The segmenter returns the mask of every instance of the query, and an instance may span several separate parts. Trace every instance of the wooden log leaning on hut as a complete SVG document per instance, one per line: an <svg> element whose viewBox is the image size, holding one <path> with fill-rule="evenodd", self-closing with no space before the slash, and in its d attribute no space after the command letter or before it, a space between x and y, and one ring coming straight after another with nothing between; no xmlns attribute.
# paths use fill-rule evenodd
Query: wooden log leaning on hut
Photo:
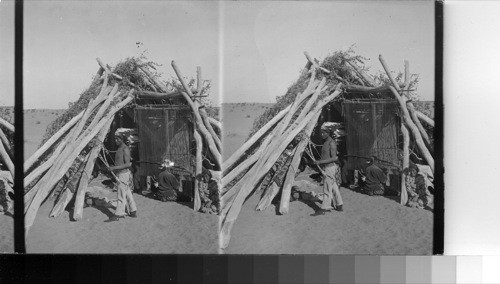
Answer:
<svg viewBox="0 0 500 284"><path fill-rule="evenodd" d="M4 162L12 176L13 177L15 177L14 173L15 171L15 167L2 141L0 141L0 157L3 162Z"/></svg>
<svg viewBox="0 0 500 284"><path fill-rule="evenodd" d="M15 128L11 123L0 117L0 125L5 127L8 130L13 133L15 132Z"/></svg>
<svg viewBox="0 0 500 284"><path fill-rule="evenodd" d="M410 129L415 139L417 145L420 151L431 168L434 173L434 160L426 145L426 143L422 137L421 130L417 126L415 122L413 121L406 103L406 98L400 95L396 88L399 88L399 86L392 75L390 70L385 61L381 54L379 59L390 80L393 85L389 87L393 95L397 100L403 113L403 118L405 123ZM425 130L422 131L425 132Z"/></svg>
<svg viewBox="0 0 500 284"><path fill-rule="evenodd" d="M90 115L99 104L96 102L103 102L106 96L108 96L112 90L110 87L107 87L107 81L106 79L98 96L91 102L89 102L89 105L86 110L82 111L81 119L74 122L75 124L78 122L77 126L74 126L61 141L53 152L50 158L35 169L31 172L24 179L24 183L25 187L29 186L34 180L43 174L52 167L59 157L67 145L67 144L72 143L77 139L86 122ZM35 192L30 190L25 194L24 199L25 204L29 204L35 193Z"/></svg>
<svg viewBox="0 0 500 284"><path fill-rule="evenodd" d="M3 147L4 146L7 153L12 160L14 158L14 154L9 141L7 137L1 128L0 129L0 143L3 143Z"/></svg>
<svg viewBox="0 0 500 284"><path fill-rule="evenodd" d="M427 133L420 122L415 113L415 109L413 104L405 99L404 101L409 114L413 122L419 130L421 136L425 143L425 145L430 146L430 141L429 137ZM382 55L379 55L379 59L394 88L398 91L398 95L401 93L401 89L399 85L392 74L390 69L387 64ZM409 65L408 61L405 61L405 79L409 85Z"/></svg>
<svg viewBox="0 0 500 284"><path fill-rule="evenodd" d="M223 166L224 171L231 169L234 165L241 157L247 151L253 146L272 128L283 118L290 109L291 105L281 111L262 127L239 148L227 159L224 161Z"/></svg>
<svg viewBox="0 0 500 284"><path fill-rule="evenodd" d="M42 156L63 136L82 118L84 111L82 111L68 122L52 136L33 154L24 162L24 169L26 175L30 169L38 160Z"/></svg>
<svg viewBox="0 0 500 284"><path fill-rule="evenodd" d="M355 63L350 60L347 60L347 62L355 71L358 75L358 76L362 78L368 86L373 87L376 85L374 80L360 69Z"/></svg>
<svg viewBox="0 0 500 284"><path fill-rule="evenodd" d="M295 112L304 100L315 93L315 89L322 91L325 83L325 79L318 83L315 79L315 69L314 69L308 85L304 91L296 97L295 101L291 105L289 111L285 113L284 117L273 130L266 140L259 147L259 149L253 157L242 163L246 166L250 166L254 164L249 161L258 161L258 164L254 167L258 167L266 162L270 154L276 154L272 152L278 140L271 141L271 138L282 136L284 131L288 126ZM231 189L225 192L222 198L223 204L229 203L229 201L239 189L234 186ZM228 185L226 184L232 180L227 179L223 179L223 186ZM232 170L231 175L235 177L239 174ZM308 110L305 106L301 113L307 112ZM238 166L238 170L242 171L246 169L242 167ZM309 103L309 107L313 106ZM296 122L301 120L296 119Z"/></svg>
<svg viewBox="0 0 500 284"><path fill-rule="evenodd" d="M428 124L429 126L434 127L435 123L433 119L430 118L421 112L417 111L415 111L415 113L420 120Z"/></svg>
<svg viewBox="0 0 500 284"><path fill-rule="evenodd" d="M66 207L70 202L73 198L77 186L78 186L85 168L85 166L89 159L89 155L86 153L82 158L78 157L82 160L73 162L78 164L78 168L74 174L66 181L48 217L57 217L61 215L64 211Z"/></svg>
<svg viewBox="0 0 500 284"><path fill-rule="evenodd" d="M409 152L410 136L407 128L402 122L401 124L401 130L403 137L403 171L401 175L401 183L400 204L402 205L406 205L408 201L408 194L406 188L406 175L404 171L406 169L409 167Z"/></svg>
<svg viewBox="0 0 500 284"><path fill-rule="evenodd" d="M32 190L36 192L30 204L24 206L28 206L25 215L25 228L27 232L32 225L36 215L36 214L41 204L49 194L53 187L69 168L74 160L83 149L108 122L113 119L115 114L133 100L133 96L129 96L111 108L96 126L83 136L81 140L77 140L76 143L68 144L53 167L41 178Z"/></svg>
<svg viewBox="0 0 500 284"><path fill-rule="evenodd" d="M201 137L197 130L195 130L194 133L194 138L196 142L196 155L195 174L194 195L194 209L195 211L199 211L201 207L200 190L200 182L199 178L202 172L202 156L203 142Z"/></svg>
<svg viewBox="0 0 500 284"><path fill-rule="evenodd" d="M276 137L269 147L270 151L265 151L268 153L263 153L263 159L260 160L259 163L246 173L244 177L235 184L232 189L236 188L237 194L224 206L222 214L222 224L220 232L221 248L227 247L231 236L231 232L233 225L239 214L242 205L248 195L252 192L256 185L272 166L278 157L284 150L287 146L310 122L316 124L320 114L320 110L333 99L341 93L341 85L339 84L333 93L318 101L316 105L301 122L296 121L286 129L289 129L280 136ZM301 96L296 96L300 98Z"/></svg>
<svg viewBox="0 0 500 284"><path fill-rule="evenodd" d="M216 165L220 169L222 169L221 156L220 152L217 147L215 143L214 139L212 135L206 127L200 114L197 104L194 103L191 98L193 95L189 87L186 83L179 69L173 60L171 64L178 78L186 92L181 92L190 107L192 111L195 116L196 124L199 130L207 143L207 145L215 160Z"/></svg>
<svg viewBox="0 0 500 284"><path fill-rule="evenodd" d="M112 123L112 120L110 120L107 125L105 125L96 138L97 143L88 155L89 157L82 174L78 187L76 191L75 203L73 213L73 218L76 222L83 218L83 209L85 198L85 194L87 191L88 186L96 160L99 154L103 147L103 143L107 133L108 133Z"/></svg>
<svg viewBox="0 0 500 284"><path fill-rule="evenodd" d="M288 146L283 152L277 160L271 169L265 176L259 186L263 192L260 200L256 208L257 211L262 211L266 209L272 202L275 197L279 192L283 185L283 178L285 177L289 167L295 154L297 149L296 145L292 141Z"/></svg>
<svg viewBox="0 0 500 284"><path fill-rule="evenodd" d="M291 163L288 169L285 180L283 185L279 210L280 214L287 214L289 211L289 205L292 185L295 179L298 168L301 160L302 154L309 142L309 138L315 126L316 122L312 121L305 127L304 132L304 137L299 143L296 147L296 151Z"/></svg>
<svg viewBox="0 0 500 284"><path fill-rule="evenodd" d="M211 134L216 146L220 153L221 151L222 153L222 143L220 139L213 128L208 118L208 114L207 114L205 109L204 106L200 106L202 107L199 107L199 112L205 126L209 132Z"/></svg>

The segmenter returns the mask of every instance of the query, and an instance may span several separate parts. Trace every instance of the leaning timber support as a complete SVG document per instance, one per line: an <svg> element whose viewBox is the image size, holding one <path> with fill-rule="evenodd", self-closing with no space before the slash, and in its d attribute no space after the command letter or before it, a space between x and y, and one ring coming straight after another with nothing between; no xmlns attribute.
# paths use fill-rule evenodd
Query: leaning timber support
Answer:
<svg viewBox="0 0 500 284"><path fill-rule="evenodd" d="M236 162L240 159L243 154L247 151L256 143L262 138L265 133L266 133L280 121L286 114L290 109L291 105L281 111L276 115L245 142L242 146L231 155L223 164L223 169L226 170L232 168Z"/></svg>
<svg viewBox="0 0 500 284"><path fill-rule="evenodd" d="M406 205L408 201L408 194L406 188L406 175L404 170L406 170L409 166L409 152L410 136L408 130L404 124L402 122L401 126L401 130L403 137L403 171L401 177L401 183L400 204L402 205Z"/></svg>
<svg viewBox="0 0 500 284"><path fill-rule="evenodd" d="M14 173L15 169L14 165L7 152L2 142L0 140L0 157L3 162L4 162L12 176L13 177L15 177Z"/></svg>
<svg viewBox="0 0 500 284"><path fill-rule="evenodd" d="M302 154L305 148L309 143L308 139L304 138L299 143L296 147L296 151L287 172L285 179L283 183L279 212L283 215L289 213L289 205L292 185L295 179L296 174L301 160ZM310 136L316 124L316 121L311 121L304 129L304 134L307 138Z"/></svg>
<svg viewBox="0 0 500 284"><path fill-rule="evenodd" d="M222 126L220 122L221 121L216 120L215 118L209 117L208 118L209 122L211 123L213 127L216 127L219 131L220 133L222 130Z"/></svg>
<svg viewBox="0 0 500 284"><path fill-rule="evenodd" d="M231 230L234 223L238 216L244 201L254 188L256 183L260 180L261 176L267 172L276 160L276 154L272 154L267 160L266 163L261 166L255 166L234 186L238 192L231 204L227 204L225 210L223 217L223 224L221 230L221 236L220 238L222 247L225 248L229 243ZM294 123L297 127L291 127L289 132L281 137L277 137L275 145L274 153L281 153L293 139L311 120L315 122L319 119L320 111L324 106L341 93L339 84L335 92L319 101L316 107L307 115L303 121Z"/></svg>
<svg viewBox="0 0 500 284"><path fill-rule="evenodd" d="M46 141L42 147L41 147L32 155L24 162L24 168L25 174L40 158L48 150L65 134L82 118L84 111L81 111L78 115L74 117L53 135L50 139Z"/></svg>
<svg viewBox="0 0 500 284"><path fill-rule="evenodd" d="M195 175L194 196L194 209L195 211L199 211L201 207L200 190L200 176L202 173L202 152L203 144L202 139L199 133L195 129L194 134L194 138L196 142L196 154Z"/></svg>
<svg viewBox="0 0 500 284"><path fill-rule="evenodd" d="M406 102L405 108L407 109L410 116L420 133L426 145L430 145L430 140L428 135L423 127L420 122L415 113L415 109L412 103L405 100L405 104ZM401 91L401 89L392 74L390 69L387 64L382 55L379 55L379 60L381 63L394 88L398 91L398 95ZM405 77L408 82L409 78L409 64L406 60L405 69L405 73L406 73Z"/></svg>
<svg viewBox="0 0 500 284"><path fill-rule="evenodd" d="M360 69L355 63L350 60L347 61L347 62L364 81L371 87L375 87L376 86L375 81Z"/></svg>
<svg viewBox="0 0 500 284"><path fill-rule="evenodd" d="M199 107L199 112L205 126L212 136L213 139L220 153L221 151L222 153L222 144L220 139L215 132L209 120L208 119L208 115L203 105L202 107Z"/></svg>
<svg viewBox="0 0 500 284"><path fill-rule="evenodd" d="M0 117L0 125L4 127L8 130L13 133L15 132L15 128L12 124Z"/></svg>
<svg viewBox="0 0 500 284"><path fill-rule="evenodd" d="M289 123L293 115L303 101L312 94L313 98L317 98L322 91L324 91L323 87L325 83L325 78L317 86L317 81L314 81L314 69L309 85L303 93L297 96L296 100L292 104L289 111L287 112L282 120L273 130L259 147L255 154L251 158L243 162L224 177L223 182L223 187L241 172L256 162L258 162L255 167L259 167L266 162L269 156L277 154L272 151L277 147L278 140L271 140L274 138L282 136L285 130L289 132L291 131L293 127L303 120L304 116L302 115L309 111L313 104L307 102L299 115L300 119L296 119L292 125L288 126ZM222 195L223 204L227 204L233 197L235 193L240 189L234 186ZM338 85L335 92L336 94L340 93L339 85ZM315 87L317 91L313 91Z"/></svg>
<svg viewBox="0 0 500 284"><path fill-rule="evenodd" d="M179 69L174 61L172 61L172 66L186 92L181 92L194 113L198 129L204 137L210 151L215 159L215 162L218 168L222 169L221 159L221 155L218 149L212 136L207 128L206 128L197 106L192 100L191 97L193 97L189 87L186 83L182 76Z"/></svg>
<svg viewBox="0 0 500 284"><path fill-rule="evenodd" d="M14 155L9 141L5 134L0 127L0 143L4 143L3 144L7 153L12 160L14 157Z"/></svg>
<svg viewBox="0 0 500 284"><path fill-rule="evenodd" d="M73 218L76 222L82 220L83 216L83 209L85 198L85 194L87 191L88 186L96 160L100 152L103 147L103 143L107 133L108 133L111 126L113 120L110 120L103 128L99 133L96 138L97 144L90 152L89 157L82 174L78 187L76 191L75 203L73 213Z"/></svg>
<svg viewBox="0 0 500 284"><path fill-rule="evenodd" d="M405 123L410 129L412 133L415 138L416 143L420 151L431 168L434 173L434 160L432 156L427 148L417 127L413 122L411 118L405 105L405 101L404 97L400 96L396 90L391 86L390 88L394 96L398 101L403 112L403 118Z"/></svg>
<svg viewBox="0 0 500 284"><path fill-rule="evenodd" d="M280 187L275 181L271 181L271 183L260 200L256 208L257 211L263 211L267 209L271 203L272 201L278 193L280 189Z"/></svg>
<svg viewBox="0 0 500 284"><path fill-rule="evenodd" d="M418 111L415 111L416 114L418 118L427 124L432 127L434 127L435 123L433 119L430 118L424 114Z"/></svg>
<svg viewBox="0 0 500 284"><path fill-rule="evenodd" d="M82 175L85 169L86 164L89 160L89 156L88 154L83 158L83 162L80 165L78 169L65 184L62 191L59 195L59 197L49 215L49 217L58 217L62 214L69 203L73 198L75 194L76 188L79 184L81 180Z"/></svg>
<svg viewBox="0 0 500 284"><path fill-rule="evenodd" d="M90 141L104 126L111 119L113 119L115 113L124 107L134 99L131 95L121 102L114 106L99 123L91 131L91 132L78 142L67 146L67 151L65 150L61 155L56 167L52 167L36 185L32 190L35 190L35 195L29 205L25 214L25 230L28 231L32 224L36 216L36 214L41 204L49 194L54 185L62 177L76 157Z"/></svg>

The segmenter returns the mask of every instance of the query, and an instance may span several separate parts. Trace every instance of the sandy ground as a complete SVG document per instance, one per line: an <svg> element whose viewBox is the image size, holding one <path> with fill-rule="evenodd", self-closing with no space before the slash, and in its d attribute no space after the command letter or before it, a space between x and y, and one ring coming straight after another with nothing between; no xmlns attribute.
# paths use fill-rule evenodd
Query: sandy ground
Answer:
<svg viewBox="0 0 500 284"><path fill-rule="evenodd" d="M224 253L233 254L372 254L395 255L428 255L432 253L433 214L429 211L401 206L396 200L385 197L375 196L371 197L342 187L341 192L344 202L344 212L340 213L336 211L322 216L310 216L318 207L318 203L299 201L290 202L289 214L278 216L276 206L272 205L262 212L254 211L260 197L255 195L248 199L244 205L238 218L233 227L231 240ZM239 105L237 111L225 112L224 120L231 123L224 123L224 132L229 134L236 133L231 139L224 137L224 146L228 149L236 149L245 141L252 122L259 113L250 111ZM322 187L310 179L308 170L298 176L295 183L302 191L309 191L322 192ZM225 158L231 155L229 151L224 153ZM230 143L240 143L235 145Z"/></svg>
<svg viewBox="0 0 500 284"><path fill-rule="evenodd" d="M14 221L13 217L1 214L0 215L0 253L13 253L14 251Z"/></svg>
<svg viewBox="0 0 500 284"><path fill-rule="evenodd" d="M218 253L218 216L194 212L191 207L178 203L166 203L147 198L141 195L133 194L138 208L138 218L132 218L128 217L117 222L108 223L104 222L114 210L95 207L84 208L83 215L83 220L76 222L70 221L70 214L67 210L57 218L48 218L53 202L49 200L42 205L34 222L27 236L27 253L186 253ZM55 110L27 110L25 114L25 158L36 151L48 124L62 111ZM101 193L110 198L116 198L116 192L111 192L100 186Z"/></svg>
<svg viewBox="0 0 500 284"><path fill-rule="evenodd" d="M170 202L166 203L151 199L134 193L134 199L138 207L137 218L127 217L116 222L105 222L114 210L96 206L83 208L83 220L77 222L71 221L70 212L66 211L60 216L56 218L48 217L54 201L47 201L40 209L36 219L27 236L27 252L32 253L144 253L152 254L161 253L191 254L196 253L204 254L209 253L214 254L218 252L217 224L218 220L217 216L194 212L188 205ZM101 188L101 192L109 191L101 195L110 198L116 198L116 193Z"/></svg>

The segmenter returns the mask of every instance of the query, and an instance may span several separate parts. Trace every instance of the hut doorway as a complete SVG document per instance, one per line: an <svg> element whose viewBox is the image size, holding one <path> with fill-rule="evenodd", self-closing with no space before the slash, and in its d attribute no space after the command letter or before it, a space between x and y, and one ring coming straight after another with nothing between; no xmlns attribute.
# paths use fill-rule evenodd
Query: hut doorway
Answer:
<svg viewBox="0 0 500 284"><path fill-rule="evenodd" d="M346 148L346 170L350 173L356 170L364 170L366 167L366 158L373 156L377 157L377 163L379 167L387 169L389 174L389 179L386 185L393 190L400 191L400 186L398 170L402 167L400 143L400 133L401 119L399 113L399 106L397 102L393 100L378 100L344 100L342 104L342 109L344 124L347 135L345 140Z"/></svg>
<svg viewBox="0 0 500 284"><path fill-rule="evenodd" d="M195 174L195 169L193 165L193 156L191 147L193 139L193 135L192 114L189 107L184 105L151 105L149 106L137 106L135 110L137 121L137 126L139 141L138 149L139 159L137 167L137 174L142 182L147 181L147 177L158 177L160 171L159 166L165 157L176 163L174 167L169 170L175 175L184 177L182 187L184 197L189 200L193 200L193 178Z"/></svg>

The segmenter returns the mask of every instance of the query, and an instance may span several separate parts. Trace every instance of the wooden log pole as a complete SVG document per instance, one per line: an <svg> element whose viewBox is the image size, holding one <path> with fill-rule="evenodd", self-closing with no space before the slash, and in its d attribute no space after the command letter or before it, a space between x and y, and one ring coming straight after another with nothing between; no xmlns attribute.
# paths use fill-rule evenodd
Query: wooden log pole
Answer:
<svg viewBox="0 0 500 284"><path fill-rule="evenodd" d="M305 126L310 121L319 118L319 111L316 115L311 113L302 124L295 128L293 132L288 135L283 135L287 138L276 138L281 141L280 146L275 149L273 157L270 157L269 162L265 165L260 166L262 167L255 166L233 187L236 191L235 197L225 203L225 207L223 210L223 214L222 218L223 220L220 237L222 248L226 248L230 241L232 228L239 214L242 205L255 186L260 180L262 176L266 174L267 172L277 159L276 155L280 155L291 141Z"/></svg>
<svg viewBox="0 0 500 284"><path fill-rule="evenodd" d="M308 101L295 121L294 125L303 120L303 119L312 106L314 102L322 91L326 81L324 79L318 84L314 80L314 71L309 85L303 93L297 96L296 100L290 105L290 109L282 115L285 116L267 137L265 141L259 146L259 148L252 157L243 162L226 175L223 179L222 187L224 187L241 173L252 165L257 161L259 161L259 165L264 164L272 149L276 147L276 140L274 144L270 144L272 138L280 137L286 128L289 132L292 127L287 127L294 113L302 102L310 95L312 94L312 98ZM222 197L223 204L227 204L238 190L237 186L225 191ZM335 93L340 93L340 85L337 85ZM317 91L313 91L315 87Z"/></svg>
<svg viewBox="0 0 500 284"><path fill-rule="evenodd" d="M194 199L194 209L197 213L201 208L200 189L200 182L199 178L202 173L202 155L203 143L202 138L199 133L199 132L195 130L194 132L194 136L196 143L196 155L195 174L195 178Z"/></svg>
<svg viewBox="0 0 500 284"><path fill-rule="evenodd" d="M203 87L202 74L201 67L199 66L197 66L197 95L200 96L202 92Z"/></svg>
<svg viewBox="0 0 500 284"><path fill-rule="evenodd" d="M207 143L209 149L215 159L215 163L218 168L222 169L221 155L216 145L211 133L208 131L198 110L198 108L191 99L185 92L181 92L188 103L192 110L195 117L195 123Z"/></svg>
<svg viewBox="0 0 500 284"><path fill-rule="evenodd" d="M108 124L106 124L96 137L98 144L91 150L77 189L76 191L75 204L73 212L73 218L76 222L82 220L83 216L83 208L85 199L85 195L87 191L88 186L96 160L100 152L103 147L104 140L111 126L113 120L110 120Z"/></svg>
<svg viewBox="0 0 500 284"><path fill-rule="evenodd" d="M24 169L26 175L27 172L47 151L48 150L53 147L56 142L65 134L82 118L84 111L81 111L78 115L74 117L68 122L60 129L48 140L33 154L24 162Z"/></svg>
<svg viewBox="0 0 500 284"><path fill-rule="evenodd" d="M271 183L260 200L256 208L257 211L263 211L267 209L270 205L272 201L278 193L280 189L280 188L276 182L272 181L271 182Z"/></svg>
<svg viewBox="0 0 500 284"><path fill-rule="evenodd" d="M258 167L265 163L268 156L272 154L272 150L271 152L267 151L276 147L276 143L274 146L270 144L271 139L275 139L280 137L279 124L266 138L266 139L259 147L255 154L248 158L229 173L224 177L223 182L223 187L224 187L241 173L245 170L251 166L257 161L261 164L255 167ZM230 202L239 189L238 187L234 186L225 192L222 197L224 204L229 204L229 200ZM336 88L334 92L330 96L333 98L342 92L340 83ZM307 104L302 110L298 117L304 117L303 114L309 111ZM304 119L296 119L295 123L291 127L287 128L288 133L293 130L293 126ZM316 92L322 89L318 86ZM293 104L289 107L292 109L293 108ZM316 106L315 110L319 111ZM300 98L296 99L300 101ZM320 86L323 84L321 82ZM289 110L290 113L292 110ZM319 96L315 96L316 98Z"/></svg>
<svg viewBox="0 0 500 284"><path fill-rule="evenodd" d="M136 91L135 93L137 98L146 99L179 99L183 98L182 94L176 91L169 93L156 92L146 91Z"/></svg>
<svg viewBox="0 0 500 284"><path fill-rule="evenodd" d="M331 71L323 67L320 67L319 65L306 50L304 53L304 54L307 60L314 66L320 70L326 73L326 74L330 74L331 72Z"/></svg>
<svg viewBox="0 0 500 284"><path fill-rule="evenodd" d="M15 127L10 123L4 119L0 117L0 125L4 127L8 130L13 133L15 132Z"/></svg>
<svg viewBox="0 0 500 284"><path fill-rule="evenodd" d="M371 87L356 85L347 85L344 87L346 92L363 93L389 93L390 91L388 86ZM400 86L403 86L403 84L400 84Z"/></svg>
<svg viewBox="0 0 500 284"><path fill-rule="evenodd" d="M14 158L14 154L9 141L7 137L1 128L0 129L0 143L4 143L3 144L7 153L12 160Z"/></svg>
<svg viewBox="0 0 500 284"><path fill-rule="evenodd" d="M434 127L435 123L433 119L430 118L421 112L417 111L415 111L416 114L418 118L427 124L432 127Z"/></svg>
<svg viewBox="0 0 500 284"><path fill-rule="evenodd" d="M15 168L13 163L6 150L2 142L0 142L0 157L3 162L4 162L12 176L13 177L15 177L14 171L15 173Z"/></svg>
<svg viewBox="0 0 500 284"><path fill-rule="evenodd" d="M94 100L89 102L89 104L86 110L77 115L78 119L75 119L74 124L79 123L74 127L71 130L53 152L50 158L37 168L32 171L28 176L24 178L24 185L27 186L33 182L37 178L51 168L56 162L68 144L73 143L78 139L79 135L85 124L88 118L95 108L105 99L108 94L111 95L114 89L109 86L107 86L108 76L106 75L100 92ZM25 209L26 211L37 191L32 189L26 193L24 197ZM116 91L118 86L116 83L115 87ZM90 132L92 130L88 128ZM32 161L36 161L37 158Z"/></svg>
<svg viewBox="0 0 500 284"><path fill-rule="evenodd" d="M243 154L251 148L256 143L262 138L265 133L266 133L280 121L286 114L290 109L292 105L290 105L281 111L262 127L239 148L223 163L223 167L224 171L233 167L236 162L240 159Z"/></svg>
<svg viewBox="0 0 500 284"><path fill-rule="evenodd" d="M355 63L350 60L347 60L347 62L355 71L367 84L367 85L371 87L375 87L376 86L375 81L359 68Z"/></svg>
<svg viewBox="0 0 500 284"><path fill-rule="evenodd" d="M101 68L102 68L106 71L107 75L109 75L113 76L118 79L121 80L123 80L123 77L117 74L111 72L111 70L102 62L100 58L96 58L97 61Z"/></svg>
<svg viewBox="0 0 500 284"><path fill-rule="evenodd" d="M222 127L221 122L215 119L216 118L208 117L209 122L213 125L211 126L215 126L219 131L220 132L222 131Z"/></svg>
<svg viewBox="0 0 500 284"><path fill-rule="evenodd" d="M220 231L220 243L222 248L226 248L229 243L231 236L231 231L235 221L239 214L242 205L246 198L251 192L260 179L270 168L276 160L276 157L270 157L267 163L260 167L255 166L234 186L238 193L231 203L226 204L222 218L222 225ZM317 122L322 108L333 99L341 93L339 86L337 86L337 89L331 94L322 99L312 111L300 123L296 122L297 126L287 135L283 135L284 137L277 139L279 142L273 152L279 155L300 131L311 121Z"/></svg>
<svg viewBox="0 0 500 284"><path fill-rule="evenodd" d="M417 127L413 122L410 116L406 107L404 97L400 96L394 87L390 86L391 91L394 96L397 100L403 113L403 118L405 123L410 129L415 139L417 145L420 151L424 157L428 164L434 172L434 160L432 156L427 148L423 139L420 132Z"/></svg>
<svg viewBox="0 0 500 284"><path fill-rule="evenodd" d="M180 82L187 93L190 97L192 97L194 96L190 88L187 83L186 83L182 74L175 61L172 61L171 64Z"/></svg>
<svg viewBox="0 0 500 284"><path fill-rule="evenodd" d="M407 109L410 116L420 133L424 141L425 145L430 145L430 139L427 133L420 122L415 113L415 108L411 102L406 102L405 98L405 108ZM398 94L402 91L391 72L391 71L382 55L379 55L379 60L383 67L393 86L398 93ZM406 78L409 78L409 63L405 61L405 68Z"/></svg>
<svg viewBox="0 0 500 284"><path fill-rule="evenodd" d="M288 169L285 179L283 183L279 212L283 215L289 213L289 206L291 191L292 186L301 160L302 154L309 142L308 138L305 138L299 142L299 143L296 147L296 151L294 155L291 163ZM317 121L311 121L304 129L304 135L309 138L315 126Z"/></svg>
<svg viewBox="0 0 500 284"><path fill-rule="evenodd" d="M404 60L405 71L404 74L404 85L403 89L406 90L408 90L410 86L410 78L411 76L409 72L409 62L408 60Z"/></svg>
<svg viewBox="0 0 500 284"><path fill-rule="evenodd" d="M78 169L65 184L61 193L49 215L49 217L58 217L62 214L69 203L74 197L76 192L75 187L77 187L81 181L82 174L84 173L85 167L89 160L90 155L88 154L83 158L83 162L79 165Z"/></svg>
<svg viewBox="0 0 500 284"><path fill-rule="evenodd" d="M204 124L206 128L210 133L214 141L216 146L220 153L222 150L222 144L221 140L216 133L213 128L208 118L208 115L204 107L204 106L200 107L199 108L199 112Z"/></svg>
<svg viewBox="0 0 500 284"><path fill-rule="evenodd" d="M409 152L410 136L408 130L404 124L405 123L401 123L401 130L403 137L403 170L401 174L401 183L400 204L402 205L406 205L408 201L408 195L406 187L406 175L404 172L409 166Z"/></svg>
<svg viewBox="0 0 500 284"><path fill-rule="evenodd" d="M86 136L76 145L68 145L66 153L62 153L60 158L61 162L56 167L52 167L36 185L32 190L36 189L34 198L29 205L25 214L25 230L27 232L33 223L37 212L41 204L49 194L51 190L58 180L62 177L76 157L88 143L104 126L110 119L112 120L115 114L134 99L131 95L121 102L114 106L92 131Z"/></svg>
<svg viewBox="0 0 500 284"><path fill-rule="evenodd" d="M171 65L175 72L185 91L186 92L181 92L186 100L190 106L194 114L196 119L196 123L200 131L208 145L208 147L215 159L215 165L222 170L221 154L217 147L216 143L212 135L206 127L200 114L197 104L192 101L193 95L189 87L185 81L180 70L174 60L173 62L172 60Z"/></svg>
<svg viewBox="0 0 500 284"><path fill-rule="evenodd" d="M175 92L174 88L169 88L162 82L149 71L146 66L142 66L142 65L136 62L139 68L150 80L154 82L161 91L165 93L170 93Z"/></svg>

